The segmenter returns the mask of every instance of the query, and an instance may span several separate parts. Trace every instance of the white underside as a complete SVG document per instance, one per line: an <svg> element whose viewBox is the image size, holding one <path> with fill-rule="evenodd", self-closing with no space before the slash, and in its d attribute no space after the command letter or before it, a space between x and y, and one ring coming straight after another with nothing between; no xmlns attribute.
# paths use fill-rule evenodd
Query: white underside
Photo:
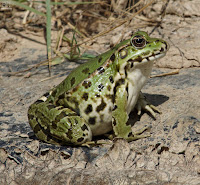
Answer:
<svg viewBox="0 0 200 185"><path fill-rule="evenodd" d="M153 64L153 61L148 61L148 64L139 64L137 68L137 65L131 74L131 71L128 75L127 80L129 84L129 93L127 107L127 112L128 114L132 111L136 104L141 90L145 84L151 73Z"/></svg>

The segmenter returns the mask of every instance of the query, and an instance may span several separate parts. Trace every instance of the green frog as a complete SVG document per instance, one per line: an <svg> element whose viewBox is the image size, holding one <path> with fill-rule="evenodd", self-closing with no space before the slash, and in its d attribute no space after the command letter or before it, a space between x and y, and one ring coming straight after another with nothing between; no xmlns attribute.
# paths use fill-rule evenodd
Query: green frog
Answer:
<svg viewBox="0 0 200 185"><path fill-rule="evenodd" d="M162 57L164 57L169 48L167 42L161 39L149 37L147 33L142 31L138 31L129 39L123 41L110 50L94 58L79 66L70 73L64 81L54 88L45 94L38 100L29 107L28 114L29 123L37 137L41 140L52 144L73 145L80 145L92 141L92 136L103 135L113 130L114 137L123 138L130 142L147 136L140 134L148 128L146 127L137 133L132 133L131 125L127 123L129 118L129 113L136 107L140 113L142 108L148 111L154 116L157 109L146 101L142 95L141 90L150 75L154 61Z"/></svg>

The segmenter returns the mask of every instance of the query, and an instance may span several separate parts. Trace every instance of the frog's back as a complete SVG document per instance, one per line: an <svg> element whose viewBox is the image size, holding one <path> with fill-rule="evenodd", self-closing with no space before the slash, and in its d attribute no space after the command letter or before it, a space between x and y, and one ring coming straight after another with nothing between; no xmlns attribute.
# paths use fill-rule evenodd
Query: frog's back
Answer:
<svg viewBox="0 0 200 185"><path fill-rule="evenodd" d="M76 68L68 75L66 79L53 89L52 94L53 92L53 97L55 98L68 91L74 88L79 84L85 79L86 79L96 70L100 67L107 61L113 57L113 59L115 58L114 54L116 50L117 50L129 40L126 40L122 42L114 47L114 49L108 51L98 56L87 61L86 63L82 64Z"/></svg>

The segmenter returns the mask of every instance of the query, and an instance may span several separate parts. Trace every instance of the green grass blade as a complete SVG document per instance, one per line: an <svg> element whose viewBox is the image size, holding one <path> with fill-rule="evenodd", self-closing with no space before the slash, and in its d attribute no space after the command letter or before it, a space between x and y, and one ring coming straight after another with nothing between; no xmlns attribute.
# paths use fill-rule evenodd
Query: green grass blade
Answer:
<svg viewBox="0 0 200 185"><path fill-rule="evenodd" d="M47 47L47 53L49 64L49 73L51 76L51 69L50 71L51 65L51 0L46 0L46 18L47 16L46 25L46 31Z"/></svg>

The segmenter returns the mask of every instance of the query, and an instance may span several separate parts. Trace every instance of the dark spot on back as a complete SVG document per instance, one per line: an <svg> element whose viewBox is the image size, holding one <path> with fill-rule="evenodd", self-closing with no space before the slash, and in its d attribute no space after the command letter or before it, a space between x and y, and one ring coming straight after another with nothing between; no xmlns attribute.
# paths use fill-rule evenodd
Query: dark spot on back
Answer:
<svg viewBox="0 0 200 185"><path fill-rule="evenodd" d="M71 78L70 82L71 80L71 88L75 83L75 77L74 77L72 78Z"/></svg>
<svg viewBox="0 0 200 185"><path fill-rule="evenodd" d="M89 104L85 110L85 113L88 114L91 112L92 112L93 108L91 104Z"/></svg>
<svg viewBox="0 0 200 185"><path fill-rule="evenodd" d="M101 83L102 84L98 85L98 90L101 91L104 87L105 86Z"/></svg>
<svg viewBox="0 0 200 185"><path fill-rule="evenodd" d="M79 86L78 85L74 87L72 91L72 92L76 92L78 90Z"/></svg>
<svg viewBox="0 0 200 185"><path fill-rule="evenodd" d="M110 76L109 79L111 83L114 83L113 76Z"/></svg>
<svg viewBox="0 0 200 185"><path fill-rule="evenodd" d="M106 70L102 67L99 67L97 70L99 74L101 74Z"/></svg>
<svg viewBox="0 0 200 185"><path fill-rule="evenodd" d="M115 54L111 54L113 55L110 57L110 59L112 62L115 60Z"/></svg>
<svg viewBox="0 0 200 185"><path fill-rule="evenodd" d="M99 57L98 62L99 63L101 63L102 59L102 57Z"/></svg>
<svg viewBox="0 0 200 185"><path fill-rule="evenodd" d="M85 81L87 80L83 81L82 85L87 89L88 88L93 84L89 81Z"/></svg>
<svg viewBox="0 0 200 185"><path fill-rule="evenodd" d="M89 68L86 68L82 70L83 73L88 74L89 72Z"/></svg>
<svg viewBox="0 0 200 185"><path fill-rule="evenodd" d="M109 84L107 87L108 91L112 90L111 89L111 86Z"/></svg>
<svg viewBox="0 0 200 185"><path fill-rule="evenodd" d="M95 94L96 97L100 97L100 95L99 94Z"/></svg>
<svg viewBox="0 0 200 185"><path fill-rule="evenodd" d="M82 97L86 102L88 99L88 93L84 93L82 96Z"/></svg>
<svg viewBox="0 0 200 185"><path fill-rule="evenodd" d="M79 105L78 101L77 101L76 97L70 96L68 96L66 97L67 101L68 101L74 104L75 106L75 107L74 111L79 115L80 114Z"/></svg>
<svg viewBox="0 0 200 185"><path fill-rule="evenodd" d="M96 121L96 117L90 117L88 121L89 124L94 125L95 125Z"/></svg>
<svg viewBox="0 0 200 185"><path fill-rule="evenodd" d="M103 99L102 98L101 104L96 107L96 111L99 112L103 110L105 109L103 108L105 108L107 104L105 103Z"/></svg>

